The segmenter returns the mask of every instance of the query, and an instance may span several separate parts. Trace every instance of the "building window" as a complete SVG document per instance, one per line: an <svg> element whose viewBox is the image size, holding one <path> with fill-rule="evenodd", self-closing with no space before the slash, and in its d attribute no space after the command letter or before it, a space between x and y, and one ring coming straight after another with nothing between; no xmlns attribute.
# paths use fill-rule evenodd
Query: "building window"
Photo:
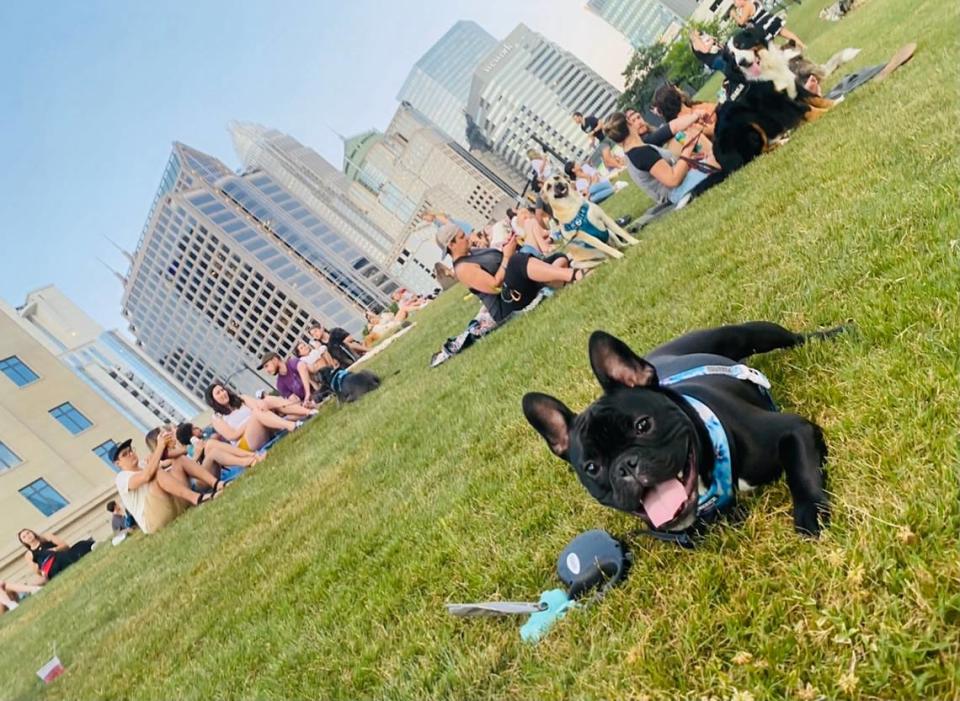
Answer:
<svg viewBox="0 0 960 701"><path fill-rule="evenodd" d="M18 491L45 516L49 516L64 507L69 503L52 487L43 479L38 479Z"/></svg>
<svg viewBox="0 0 960 701"><path fill-rule="evenodd" d="M68 402L51 409L49 413L57 420L69 431L74 435L78 434L92 426L92 423L70 403Z"/></svg>
<svg viewBox="0 0 960 701"><path fill-rule="evenodd" d="M0 361L0 370L13 382L19 387L27 385L39 379L39 376L34 372L16 356L12 356Z"/></svg>
<svg viewBox="0 0 960 701"><path fill-rule="evenodd" d="M20 458L2 442L0 442L0 471L6 470L16 466L22 462Z"/></svg>
<svg viewBox="0 0 960 701"><path fill-rule="evenodd" d="M110 453L117 444L112 440L107 440L107 441L95 447L93 451L109 468L115 472L117 472L119 468L110 460Z"/></svg>

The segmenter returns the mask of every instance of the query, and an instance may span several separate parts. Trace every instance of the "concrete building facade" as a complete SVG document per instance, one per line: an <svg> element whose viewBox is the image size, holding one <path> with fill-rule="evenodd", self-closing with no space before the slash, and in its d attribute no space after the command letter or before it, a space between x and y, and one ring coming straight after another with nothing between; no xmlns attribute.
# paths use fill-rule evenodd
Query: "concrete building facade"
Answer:
<svg viewBox="0 0 960 701"><path fill-rule="evenodd" d="M90 536L100 539L110 536L110 520L104 505L117 494L114 483L115 470L107 455L113 445L131 437L139 453L144 456L143 432L47 348L49 341L36 326L23 319L17 310L0 301L0 535L0 579L24 580L30 572L22 559L24 551L16 537L19 530L26 527L38 532L52 532L71 542Z"/></svg>
<svg viewBox="0 0 960 701"><path fill-rule="evenodd" d="M458 21L417 61L397 95L397 100L411 105L447 135L464 147L469 147L466 131L467 125L465 114L472 76L481 59L497 44L497 39L473 21Z"/></svg>
<svg viewBox="0 0 960 701"><path fill-rule="evenodd" d="M410 236L422 227L422 214L431 211L443 211L478 228L507 207L519 194L511 182L501 177L462 146L434 126L431 121L405 102L398 109L385 133L366 132L345 142L345 172L351 180L351 196L364 210L372 213L395 238L401 247L397 255L431 256L431 266L437 259L417 243L410 243Z"/></svg>
<svg viewBox="0 0 960 701"><path fill-rule="evenodd" d="M47 349L143 433L161 424L176 424L193 419L207 411L204 404L117 331L104 329L53 285L28 293L24 304L16 309L20 319L37 331Z"/></svg>
<svg viewBox="0 0 960 701"><path fill-rule="evenodd" d="M390 295L400 284L265 172L257 169L237 176L217 159L176 142L125 280L122 311L135 338L147 354L192 392L200 396L213 380L227 381L246 393L269 386L256 370L261 354L270 351L289 356L311 323L343 327L357 335L364 325L363 310L379 310L390 304Z"/></svg>
<svg viewBox="0 0 960 701"><path fill-rule="evenodd" d="M588 156L588 138L572 120L572 114L576 111L603 117L614 110L619 91L572 54L521 24L482 60L473 77L467 111L478 132L489 148L518 173L526 175L529 170L527 152L532 149L550 154L557 160L585 160Z"/></svg>
<svg viewBox="0 0 960 701"><path fill-rule="evenodd" d="M324 220L332 223L343 237L355 245L404 286L421 294L430 292L438 286L429 267L414 256L397 256L397 241L361 209L349 196L349 178L314 150L302 144L290 135L252 123L231 122L229 128L237 154L246 169L262 169Z"/></svg>

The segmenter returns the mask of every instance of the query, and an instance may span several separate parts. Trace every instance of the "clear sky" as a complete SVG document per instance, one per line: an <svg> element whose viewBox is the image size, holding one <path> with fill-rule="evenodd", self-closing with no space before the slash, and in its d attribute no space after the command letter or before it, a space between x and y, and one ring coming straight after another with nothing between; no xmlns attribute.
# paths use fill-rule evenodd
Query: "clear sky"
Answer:
<svg viewBox="0 0 960 701"><path fill-rule="evenodd" d="M288 132L340 167L342 146L329 127L348 135L373 127L384 129L397 106L395 97L413 63L459 19L472 19L500 39L521 22L567 48L620 88L630 50L625 40L584 7L586 0L297 0L80 0L55 2L0 2L0 22L6 32L0 48L0 150L7 165L0 172L0 297L16 307L30 290L54 283L104 326L125 328L119 313L121 286L96 259L100 258L125 273L127 260L103 238L109 237L130 251L135 247L174 139L216 156L231 167L239 166L225 127L230 119L254 121Z"/></svg>

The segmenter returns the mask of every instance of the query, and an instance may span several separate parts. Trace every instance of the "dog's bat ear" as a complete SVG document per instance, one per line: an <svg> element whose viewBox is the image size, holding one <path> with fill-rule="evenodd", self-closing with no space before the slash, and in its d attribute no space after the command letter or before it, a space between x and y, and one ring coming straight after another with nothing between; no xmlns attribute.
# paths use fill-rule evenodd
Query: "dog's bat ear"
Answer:
<svg viewBox="0 0 960 701"><path fill-rule="evenodd" d="M622 387L630 388L639 387L655 387L658 383L657 371L649 362L637 355L624 343L611 335L601 331L594 331L589 340L589 355L592 368L599 383L606 392Z"/></svg>
<svg viewBox="0 0 960 701"><path fill-rule="evenodd" d="M529 422L545 440L553 453L562 459L569 461L568 454L570 439L570 429L575 416L573 412L564 404L552 396L534 392L526 394L523 398L522 403L524 414Z"/></svg>

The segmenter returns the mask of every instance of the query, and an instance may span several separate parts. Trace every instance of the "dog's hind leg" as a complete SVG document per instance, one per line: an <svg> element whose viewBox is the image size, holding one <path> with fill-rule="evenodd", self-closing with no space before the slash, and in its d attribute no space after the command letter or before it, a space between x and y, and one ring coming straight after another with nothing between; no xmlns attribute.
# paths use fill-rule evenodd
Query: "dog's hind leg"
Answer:
<svg viewBox="0 0 960 701"><path fill-rule="evenodd" d="M739 361L757 353L763 353L782 348L787 348L802 344L805 340L804 335L794 333L783 327L771 322L756 321L735 325L730 325L690 332L659 347L650 352L646 357L703 353L719 355Z"/></svg>
<svg viewBox="0 0 960 701"><path fill-rule="evenodd" d="M789 430L780 437L778 448L779 457L793 501L794 530L803 535L818 536L821 530L829 525L830 511L826 490L826 472L824 467L828 452L820 427L802 417L790 414L782 414L776 418L790 422Z"/></svg>
<svg viewBox="0 0 960 701"><path fill-rule="evenodd" d="M592 247L612 258L618 259L624 257L620 251L592 236L583 232L577 232L573 238Z"/></svg>
<svg viewBox="0 0 960 701"><path fill-rule="evenodd" d="M639 243L639 240L628 233L620 226L616 222L613 218L602 209L598 207L598 216L605 226L613 242L622 246L629 245L635 245Z"/></svg>
<svg viewBox="0 0 960 701"><path fill-rule="evenodd" d="M795 333L775 323L762 321L755 321L736 325L730 325L690 332L651 351L646 357L703 353L719 355L739 361L753 355L801 345L808 340L827 340L850 329L846 324L827 329L806 334Z"/></svg>

